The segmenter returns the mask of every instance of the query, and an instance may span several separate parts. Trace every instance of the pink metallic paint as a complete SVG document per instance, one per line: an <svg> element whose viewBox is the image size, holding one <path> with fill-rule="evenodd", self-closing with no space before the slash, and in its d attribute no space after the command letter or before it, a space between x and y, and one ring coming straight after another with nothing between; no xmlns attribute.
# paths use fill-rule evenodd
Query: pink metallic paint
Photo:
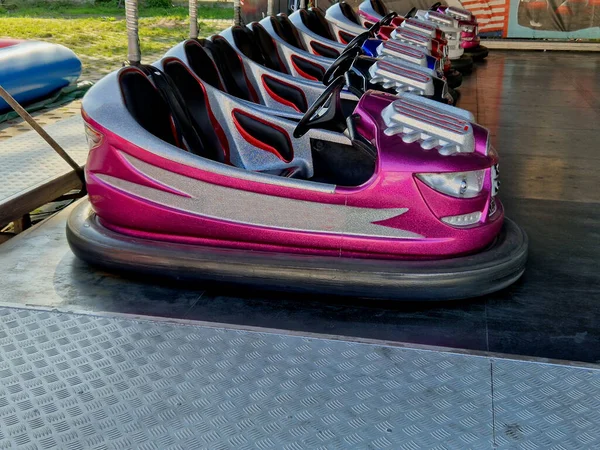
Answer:
<svg viewBox="0 0 600 450"><path fill-rule="evenodd" d="M91 204L101 223L109 229L130 236L174 242L236 248L309 254L401 259L428 259L453 256L475 252L492 242L502 226L503 211L499 201L497 212L489 219L485 213L480 224L466 228L452 227L438 220L441 216L462 214L487 208L490 200L490 181L485 185L482 194L474 199L458 199L434 191L416 180L414 174L422 172L448 172L488 169L496 162L495 155L486 157L487 131L475 125L476 153L442 156L435 149L426 151L417 143L405 144L399 136L385 136L381 110L397 97L372 91L363 96L354 113L360 114L359 131L377 145L379 157L375 173L369 181L359 187L337 187L333 193L263 183L224 175L188 166L148 152L108 130L84 113L84 118L89 125L104 136L102 143L91 152L86 169ZM178 196L183 194L143 175L120 156L120 151L147 163L187 177L236 189L324 204L355 206L365 208L409 208L406 213L375 223L385 227L398 228L421 234L424 238L389 238L272 228L231 222L194 214L162 206L108 185L98 175L110 175Z"/></svg>
<svg viewBox="0 0 600 450"><path fill-rule="evenodd" d="M367 21L373 23L373 24L377 22L381 19L381 17L377 17L374 15L370 14L365 11L361 9L357 10L359 16L365 21Z"/></svg>

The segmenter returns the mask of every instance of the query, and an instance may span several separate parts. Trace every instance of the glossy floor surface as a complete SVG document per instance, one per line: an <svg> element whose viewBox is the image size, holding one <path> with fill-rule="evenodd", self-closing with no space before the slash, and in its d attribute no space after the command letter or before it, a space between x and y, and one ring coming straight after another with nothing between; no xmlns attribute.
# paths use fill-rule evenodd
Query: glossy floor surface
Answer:
<svg viewBox="0 0 600 450"><path fill-rule="evenodd" d="M397 341L550 358L600 363L600 194L598 170L600 163L600 55L591 53L498 52L492 52L487 62L479 65L461 88L461 106L473 111L480 122L491 130L494 142L501 156L501 195L509 216L525 228L530 238L530 255L525 275L515 285L497 294L464 302L442 303L375 303L357 299L308 296L250 291L217 285L188 287L155 285L149 280L127 280L90 269L72 256L64 238L64 214L22 237L0 246L0 265L3 271L0 286L0 302L36 305L92 311L108 311L181 318L214 322Z"/></svg>

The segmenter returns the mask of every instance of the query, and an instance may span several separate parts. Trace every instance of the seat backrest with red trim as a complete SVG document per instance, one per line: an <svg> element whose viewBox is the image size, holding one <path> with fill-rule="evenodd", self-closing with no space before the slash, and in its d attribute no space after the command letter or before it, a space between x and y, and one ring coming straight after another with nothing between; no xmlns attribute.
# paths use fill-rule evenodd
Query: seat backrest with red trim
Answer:
<svg viewBox="0 0 600 450"><path fill-rule="evenodd" d="M268 33L257 21L250 25L251 28L239 26L232 26L232 34L236 47L247 57L259 64L276 71L287 74L288 72L285 66L280 59L272 37Z"/></svg>
<svg viewBox="0 0 600 450"><path fill-rule="evenodd" d="M309 10L299 10L300 17L304 25L310 30L316 34L327 39L335 41L335 36L330 28L328 23L323 12L319 9L314 7Z"/></svg>
<svg viewBox="0 0 600 450"><path fill-rule="evenodd" d="M145 129L152 134L170 144L177 146L183 150L187 150L182 140L182 130L178 129L171 108L147 75L139 69L134 67L127 67L119 74L119 83L126 107L135 120ZM212 116L205 92L202 87L189 71L181 62L175 61L165 66L165 74L174 81L180 94L185 98L185 107L189 111L193 126L199 137L202 149L201 156L220 162L227 162L228 152L228 144L226 139L220 139L217 135L218 125Z"/></svg>
<svg viewBox="0 0 600 450"><path fill-rule="evenodd" d="M270 19L274 30L280 38L289 44L297 48L302 50L307 51L306 47L302 41L296 28L286 15L278 15L276 16L271 16Z"/></svg>
<svg viewBox="0 0 600 450"><path fill-rule="evenodd" d="M374 11L376 11L379 15L384 16L386 16L389 12L389 10L382 1L383 0L370 0L370 3Z"/></svg>
<svg viewBox="0 0 600 450"><path fill-rule="evenodd" d="M184 47L185 53L190 67L195 74L202 80L214 88L225 91L218 69L208 53L205 47L211 43L205 39L193 40L191 39L185 42Z"/></svg>
<svg viewBox="0 0 600 450"><path fill-rule="evenodd" d="M166 74L172 78L185 101L185 103L195 121L205 148L210 148L214 155L211 159L220 161L229 162L229 145L222 129L212 113L205 89L192 74L188 68L179 60L167 60L164 64L164 70Z"/></svg>
<svg viewBox="0 0 600 450"><path fill-rule="evenodd" d="M174 124L168 106L149 79L138 69L131 67L123 69L119 75L119 82L121 91L126 108L138 123L142 127L149 132L172 145L180 146L174 131Z"/></svg>
<svg viewBox="0 0 600 450"><path fill-rule="evenodd" d="M208 159L252 170L266 170L270 173L282 176L289 176L296 172L287 166L294 158L294 150L288 131L255 113L241 108L234 108L231 112L231 119L241 136L250 146L228 141L232 131L224 128L217 120L211 109L205 83L219 85L218 75L212 61L204 59L206 69L203 80L198 78L190 68L177 58L164 58L162 72L153 66L129 67L122 70L119 76L119 83L126 107L137 122L148 132L170 144ZM187 115L197 137L188 141L190 130L180 126L185 119L183 115ZM204 50L195 41L189 48ZM264 156L269 153L276 156L275 161ZM186 114L175 111L181 108L185 109ZM167 85L172 86L172 91L166 92ZM197 145L189 146L190 141ZM160 79L168 81L159 83Z"/></svg>
<svg viewBox="0 0 600 450"><path fill-rule="evenodd" d="M222 91L235 96L228 88L229 84L222 85L221 79L227 79L227 75L222 73L209 54L207 49L212 48L213 52L218 50L211 41L205 40L194 40L190 39L184 43L184 50L190 67L196 76L211 86ZM277 99L280 103L291 106L299 112L305 112L308 106L302 90L292 84L285 82L267 74L262 77L263 83L272 97ZM248 29L249 37L252 38L252 31ZM247 32L243 31L239 34L245 36ZM235 83L234 88L239 87ZM227 70L228 66L223 68Z"/></svg>
<svg viewBox="0 0 600 450"><path fill-rule="evenodd" d="M223 80L225 91L236 97L253 102L258 102L257 94L248 79L242 62L239 55L224 37L215 34L210 41L205 41L204 49L210 53ZM186 53L189 59L190 55Z"/></svg>
<svg viewBox="0 0 600 450"><path fill-rule="evenodd" d="M351 5L347 3L343 1L339 3L339 6L344 16L351 21L356 24L360 24L359 18L354 10Z"/></svg>

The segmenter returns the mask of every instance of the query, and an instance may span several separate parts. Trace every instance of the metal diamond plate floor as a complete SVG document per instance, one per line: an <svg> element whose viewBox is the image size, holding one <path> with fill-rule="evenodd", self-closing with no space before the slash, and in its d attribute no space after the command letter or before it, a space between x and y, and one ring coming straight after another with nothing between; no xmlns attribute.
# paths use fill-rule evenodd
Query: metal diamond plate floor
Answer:
<svg viewBox="0 0 600 450"><path fill-rule="evenodd" d="M33 130L0 142L0 181L0 205L21 195L26 191L42 185L50 180L68 173L72 171L71 167ZM76 116L48 125L45 129L65 150L75 161L81 165L85 163L88 153L88 149L83 128L83 121L80 115Z"/></svg>
<svg viewBox="0 0 600 450"><path fill-rule="evenodd" d="M201 326L3 307L0 312L0 448L39 449L192 449L333 449L337 448L406 449L569 448L600 448L600 369L569 367L381 345L206 327Z"/></svg>

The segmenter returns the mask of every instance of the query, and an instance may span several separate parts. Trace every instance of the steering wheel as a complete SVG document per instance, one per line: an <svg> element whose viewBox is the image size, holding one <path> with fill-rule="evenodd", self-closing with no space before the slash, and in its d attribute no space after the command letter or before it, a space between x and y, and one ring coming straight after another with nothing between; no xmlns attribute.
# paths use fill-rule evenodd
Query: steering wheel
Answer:
<svg viewBox="0 0 600 450"><path fill-rule="evenodd" d="M294 138L300 138L309 130L319 125L323 126L328 123L332 124L336 124L340 122L346 122L342 112L340 94L345 84L344 76L340 76L331 83L308 109L298 123L293 132Z"/></svg>
<svg viewBox="0 0 600 450"><path fill-rule="evenodd" d="M368 38L375 37L381 27L390 23L392 19L397 16L397 12L390 12L383 17L377 22L364 32L359 34L350 41L341 53L325 72L322 82L327 86L340 75L348 70L352 63L356 55L361 54L360 48Z"/></svg>
<svg viewBox="0 0 600 450"><path fill-rule="evenodd" d="M435 11L441 6L442 6L441 2L437 2L433 4L429 9L429 10L434 11Z"/></svg>
<svg viewBox="0 0 600 450"><path fill-rule="evenodd" d="M413 7L404 17L407 19L415 16L417 11L417 8L415 7Z"/></svg>
<svg viewBox="0 0 600 450"><path fill-rule="evenodd" d="M362 52L359 46L355 45L354 47L345 49L335 61L328 68L323 76L322 82L325 86L329 86L332 82L349 70L356 56L361 54Z"/></svg>
<svg viewBox="0 0 600 450"><path fill-rule="evenodd" d="M353 48L363 44L365 40L371 37L375 37L377 33L381 27L389 24L398 14L395 12L390 12L383 17L377 22L364 32L359 34L348 43L342 54L347 51Z"/></svg>
<svg viewBox="0 0 600 450"><path fill-rule="evenodd" d="M390 12L384 16L375 24L370 28L372 28L376 25L378 25L377 29L373 32L376 33L381 26L385 26L390 24L393 19L399 15L395 12Z"/></svg>

